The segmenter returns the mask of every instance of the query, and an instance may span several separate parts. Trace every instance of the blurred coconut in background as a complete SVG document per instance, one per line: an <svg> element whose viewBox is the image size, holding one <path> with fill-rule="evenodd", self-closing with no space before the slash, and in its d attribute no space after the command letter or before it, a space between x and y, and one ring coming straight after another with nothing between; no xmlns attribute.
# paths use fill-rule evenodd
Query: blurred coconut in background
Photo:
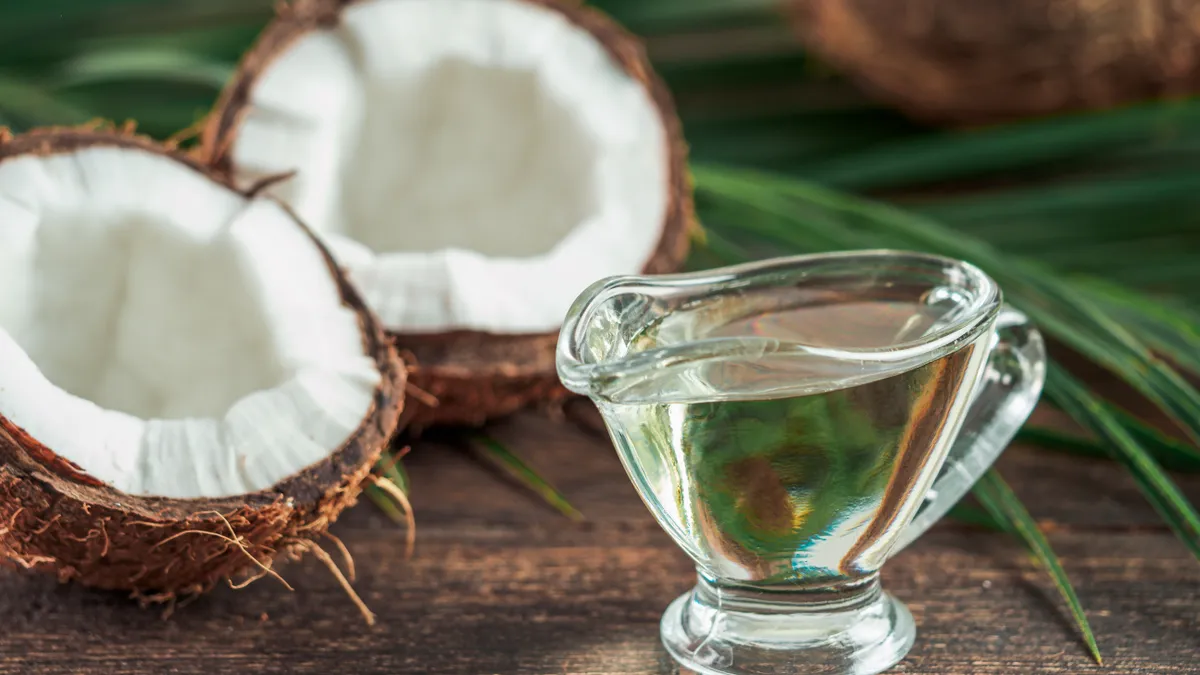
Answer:
<svg viewBox="0 0 1200 675"><path fill-rule="evenodd" d="M1106 108L1124 103L1189 94L1200 88L1200 1L1153 2L1140 0L788 0L788 10L804 43L886 102L919 119L939 123L972 124L1069 111Z"/></svg>

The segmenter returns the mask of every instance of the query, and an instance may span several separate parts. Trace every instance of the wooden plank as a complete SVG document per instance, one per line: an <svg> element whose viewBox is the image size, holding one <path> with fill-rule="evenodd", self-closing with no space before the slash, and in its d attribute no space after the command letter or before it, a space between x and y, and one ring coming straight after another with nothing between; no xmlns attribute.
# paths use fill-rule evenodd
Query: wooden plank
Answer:
<svg viewBox="0 0 1200 675"><path fill-rule="evenodd" d="M470 458L469 453L436 437L420 444L408 463L420 525L417 555L405 562L401 533L368 503L352 511L334 529L356 556L359 591L381 618L378 627L368 629L325 569L312 560L286 565L280 571L298 589L291 594L268 578L240 591L221 588L163 620L158 611L141 610L120 595L88 592L24 573L0 573L0 673L398 673L430 674L553 673L621 674L674 672L657 639L657 621L666 604L693 582L689 562L653 522L633 491L606 441L584 426L529 414L497 427L494 433L548 475L588 516L588 522L573 524ZM1108 660L1104 669L1091 664L1054 592L1016 544L1005 536L950 523L940 525L885 567L885 586L911 606L920 626L917 646L896 672L933 675L1037 673L1193 673L1200 670L1200 567L1158 522L1124 475L1110 464L1014 449L1003 459L1003 469L1036 514L1064 525L1050 536L1072 575ZM1194 477L1184 484L1194 497L1200 484Z"/></svg>

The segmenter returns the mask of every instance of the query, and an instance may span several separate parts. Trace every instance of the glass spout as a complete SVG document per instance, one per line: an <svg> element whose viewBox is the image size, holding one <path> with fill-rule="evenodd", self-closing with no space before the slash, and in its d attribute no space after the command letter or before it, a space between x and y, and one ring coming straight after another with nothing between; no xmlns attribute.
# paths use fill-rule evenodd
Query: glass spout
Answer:
<svg viewBox="0 0 1200 675"><path fill-rule="evenodd" d="M651 277L629 276L604 279L586 290L570 310L559 339L557 361L560 378L569 389L597 400L628 402L749 399L810 394L864 383L931 362L972 340L994 318L999 306L999 293L992 281L972 265L939 257L895 251L864 251L786 258L697 273Z"/></svg>

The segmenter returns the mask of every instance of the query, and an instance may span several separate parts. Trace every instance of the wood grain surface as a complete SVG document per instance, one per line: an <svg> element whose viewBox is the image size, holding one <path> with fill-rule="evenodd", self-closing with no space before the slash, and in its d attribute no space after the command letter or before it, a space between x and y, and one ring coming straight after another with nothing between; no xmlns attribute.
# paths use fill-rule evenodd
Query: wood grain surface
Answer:
<svg viewBox="0 0 1200 675"><path fill-rule="evenodd" d="M492 432L558 485L588 518L573 524L470 455L472 451L449 437L421 441L407 461L420 528L416 556L406 562L402 533L366 501L333 528L356 557L357 588L381 621L368 629L326 569L309 559L279 569L297 591L289 592L268 577L243 590L220 589L163 619L161 610L144 610L122 596L60 586L52 579L21 572L0 572L0 673L198 673L403 673L424 674L555 673L620 674L677 672L657 640L657 622L666 604L694 582L688 561L653 522L630 485L587 404L571 404L566 420L528 413L496 426ZM1200 673L1200 567L1164 527L1120 468L1108 463L1013 447L1001 461L1000 469L1046 526L1087 609L1107 662L1102 668L1090 661L1058 596L1017 543L1002 535L947 521L885 567L884 586L910 605L919 625L918 640L910 656L893 672L915 674L1106 673L1110 675ZM1200 500L1200 476L1180 479L1189 496Z"/></svg>

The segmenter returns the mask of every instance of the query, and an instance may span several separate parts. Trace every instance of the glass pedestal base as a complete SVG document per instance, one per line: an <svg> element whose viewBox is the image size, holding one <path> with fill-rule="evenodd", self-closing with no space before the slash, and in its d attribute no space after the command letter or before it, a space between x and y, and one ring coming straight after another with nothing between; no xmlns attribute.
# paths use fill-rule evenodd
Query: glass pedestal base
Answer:
<svg viewBox="0 0 1200 675"><path fill-rule="evenodd" d="M873 675L883 672L903 659L915 640L915 623L907 607L880 589L877 576L842 586L814 591L772 592L721 586L702 578L696 588L673 601L661 619L662 642L676 661L700 675L781 675L786 674Z"/></svg>

